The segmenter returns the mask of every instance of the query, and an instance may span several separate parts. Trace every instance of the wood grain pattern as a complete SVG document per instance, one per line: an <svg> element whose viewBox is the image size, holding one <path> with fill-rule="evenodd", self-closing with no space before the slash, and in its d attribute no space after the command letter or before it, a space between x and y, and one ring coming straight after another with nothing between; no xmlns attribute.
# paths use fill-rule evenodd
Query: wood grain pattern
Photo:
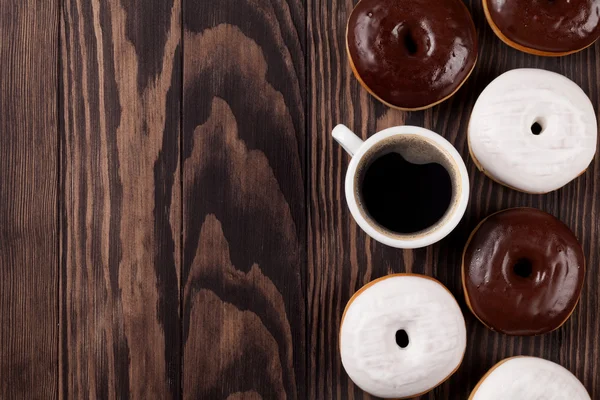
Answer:
<svg viewBox="0 0 600 400"><path fill-rule="evenodd" d="M338 332L340 319L346 302L356 290L371 280L392 272L412 272L429 274L447 285L460 302L468 324L468 349L462 366L451 379L422 398L433 399L466 398L484 372L502 358L519 354L540 356L560 363L580 378L594 399L600 397L600 347L596 338L599 322L595 315L598 309L599 260L598 249L600 210L598 195L600 188L600 161L598 156L585 174L559 191L546 195L531 195L519 193L496 184L477 171L468 155L466 132L470 111L478 95L493 78L507 70L520 67L543 68L561 73L578 83L591 98L597 111L600 104L598 88L598 44L580 53L562 58L542 58L521 53L505 45L497 39L487 24L479 1L467 2L478 30L481 56L471 78L451 99L429 110L409 113L389 110L367 95L352 75L345 51L345 23L355 3L351 1L314 1L308 3L308 49L310 118L308 126L310 146L309 189L308 293L308 314L309 398L361 399L370 397L354 386L343 370L338 353ZM558 331L535 338L509 337L492 332L479 323L466 308L460 283L460 255L469 233L483 217L495 211L514 206L533 206L552 213L572 228L583 244L588 263L586 282L580 304L569 321ZM467 162L472 185L470 205L458 229L440 243L424 249L402 251L386 247L371 240L357 228L346 208L342 182L350 157L327 135L336 123L345 123L365 138L381 129L400 124L419 125L436 131L453 143Z"/></svg>
<svg viewBox="0 0 600 400"><path fill-rule="evenodd" d="M66 398L178 398L180 394L180 368L179 270L181 209L179 161L181 78L181 5L179 0L127 1L69 0L64 2L61 37L62 73L63 180L60 311L60 396Z"/></svg>
<svg viewBox="0 0 600 400"><path fill-rule="evenodd" d="M58 44L58 4L54 2L19 2L1 0L0 5L0 394L0 399L56 398L57 352L58 218L57 204L58 192L58 121L57 116Z"/></svg>
<svg viewBox="0 0 600 400"><path fill-rule="evenodd" d="M600 398L600 319L595 316L600 306L600 156L596 158L585 174L558 191L545 195L525 195L498 185L478 172L467 151L466 129L473 104L485 85L504 71L519 67L545 68L565 75L580 85L600 109L600 44L564 58L542 58L518 52L502 43L489 29L479 0L467 1L478 31L481 57L470 79L451 99L429 110L407 113L388 109L369 96L352 75L345 51L345 25L355 0L224 0L217 2L194 0L81 0L12 2L0 0L0 375L0 398L364 399L371 398L351 383L341 365L338 349L339 324L346 302L364 283L393 272L425 273L443 282L458 299L467 320L468 351L456 375L422 399L465 399L482 375L501 358L514 355L536 355L561 363L581 380L593 398ZM555 215L573 229L583 244L589 267L581 302L565 325L553 333L533 338L503 336L486 329L465 307L460 279L460 257L466 238L479 221L492 212L514 206L534 206ZM432 129L451 141L466 160L472 184L470 205L459 227L438 245L412 251L389 248L370 240L354 223L346 207L343 184L349 157L329 136L336 123L344 123L364 137L393 125L412 124Z"/></svg>
<svg viewBox="0 0 600 400"><path fill-rule="evenodd" d="M184 44L183 193L184 252L182 273L183 305L183 397L187 399L305 398L305 309L304 290L306 219L304 201L305 124L304 119L304 11L300 2L240 1L227 0L217 3L187 1L184 12L185 28Z"/></svg>

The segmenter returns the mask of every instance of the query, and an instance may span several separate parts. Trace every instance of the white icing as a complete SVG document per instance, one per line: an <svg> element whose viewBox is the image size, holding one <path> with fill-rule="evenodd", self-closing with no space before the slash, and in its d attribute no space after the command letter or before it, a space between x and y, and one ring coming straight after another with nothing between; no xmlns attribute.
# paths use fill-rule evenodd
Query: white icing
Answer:
<svg viewBox="0 0 600 400"><path fill-rule="evenodd" d="M579 86L561 74L539 69L515 69L502 74L489 84L476 101L470 120L468 131L470 150L484 171L499 182L519 190L531 193L546 193L560 188L575 178L587 168L595 155L597 139L597 121L591 101ZM536 121L544 128L538 136L533 134L531 128Z"/></svg>
<svg viewBox="0 0 600 400"><path fill-rule="evenodd" d="M555 400L591 400L585 388L577 378L569 371L556 363L536 357L515 357L507 360L494 369L483 381L469 399L474 400L530 400L534 399Z"/></svg>
<svg viewBox="0 0 600 400"><path fill-rule="evenodd" d="M411 397L430 390L442 382L457 369L461 362L466 348L466 333L464 317L454 297L440 283L424 277L399 275L388 277L373 284L355 298L348 307L341 327L340 340L341 359L345 369L355 384L368 393L384 398L398 398ZM403 350L396 342L396 332L402 329L408 334L409 344Z"/></svg>

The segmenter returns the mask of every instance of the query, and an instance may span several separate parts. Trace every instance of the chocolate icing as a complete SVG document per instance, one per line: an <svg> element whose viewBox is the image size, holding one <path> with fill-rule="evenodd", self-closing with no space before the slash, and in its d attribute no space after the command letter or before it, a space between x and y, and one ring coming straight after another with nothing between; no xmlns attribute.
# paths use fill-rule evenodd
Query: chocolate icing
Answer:
<svg viewBox="0 0 600 400"><path fill-rule="evenodd" d="M572 52L586 47L594 42L600 35L599 23L600 15L600 0L482 0L487 2L487 8L494 23L506 38L524 47L545 52L558 53Z"/></svg>
<svg viewBox="0 0 600 400"><path fill-rule="evenodd" d="M493 215L483 222L473 235L465 250L463 262L463 276L466 293L471 308L478 318L491 329L512 335L534 335L549 332L559 327L570 315L577 303L582 288L585 271L585 262L582 249L576 238L567 226L551 215L535 209L517 208L503 211ZM526 266L529 261L529 277L520 276L515 270L515 265Z"/></svg>
<svg viewBox="0 0 600 400"><path fill-rule="evenodd" d="M461 0L361 0L354 9L349 19L347 33L347 44L350 57L358 76L371 91L382 100L394 106L402 108L419 108L433 104L452 94L469 75L477 59L477 41L475 27L468 11Z"/></svg>

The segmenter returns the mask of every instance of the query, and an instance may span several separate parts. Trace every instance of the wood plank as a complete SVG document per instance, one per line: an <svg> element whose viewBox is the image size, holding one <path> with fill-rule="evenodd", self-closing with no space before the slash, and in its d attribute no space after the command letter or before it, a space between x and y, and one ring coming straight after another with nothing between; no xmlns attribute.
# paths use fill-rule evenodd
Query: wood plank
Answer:
<svg viewBox="0 0 600 400"><path fill-rule="evenodd" d="M560 58L543 58L521 53L506 46L497 39L487 24L480 1L467 1L478 31L481 56L472 76L453 98L429 110L409 113L391 110L372 99L351 74L345 50L345 23L354 5L354 1L308 0L308 71L310 83L308 136L310 152L309 212L307 322L308 369L308 397L315 399L343 398L358 399L369 398L349 380L342 367L338 351L339 324L345 304L356 290L373 279L395 272L424 273L435 277L448 286L463 308L468 327L468 349L461 369L449 380L422 399L466 398L484 372L502 358L519 354L540 356L562 364L580 378L593 398L600 398L600 342L596 339L600 321L596 316L600 302L599 285L600 156L596 158L585 174L559 191L543 196L518 193L494 183L478 171L468 155L466 129L472 107L478 95L489 82L504 71L520 67L538 67L562 73L579 84L592 100L596 109L600 107L599 80L599 44L577 54ZM588 262L586 282L580 303L573 315L562 328L552 333L535 338L509 337L492 332L479 323L465 306L460 280L461 252L469 233L481 219L495 211L514 206L533 206L552 213L572 228L582 242ZM365 138L381 129L402 124L423 126L439 133L454 144L467 162L472 186L470 205L458 229L439 244L420 250L397 250L379 244L368 238L352 220L345 203L343 185L349 157L328 135L336 123L345 123Z"/></svg>
<svg viewBox="0 0 600 400"><path fill-rule="evenodd" d="M120 0L100 1L68 0L63 3L61 41L62 77L62 155L63 187L60 312L60 396L66 398L178 398L180 394L180 341L179 288L181 196L179 161L181 82L181 0L152 0L148 1Z"/></svg>
<svg viewBox="0 0 600 400"><path fill-rule="evenodd" d="M289 0L285 2L224 0L219 2L185 1L184 22L183 209L184 250L182 276L183 306L183 397L187 399L305 398L305 307L304 290L306 218L304 193L305 135L304 10L301 1Z"/></svg>
<svg viewBox="0 0 600 400"><path fill-rule="evenodd" d="M58 395L56 382L58 330L57 326L58 254L58 112L58 3L49 1L37 2L20 2L0 0L0 275L0 391L0 399L44 398L53 400Z"/></svg>

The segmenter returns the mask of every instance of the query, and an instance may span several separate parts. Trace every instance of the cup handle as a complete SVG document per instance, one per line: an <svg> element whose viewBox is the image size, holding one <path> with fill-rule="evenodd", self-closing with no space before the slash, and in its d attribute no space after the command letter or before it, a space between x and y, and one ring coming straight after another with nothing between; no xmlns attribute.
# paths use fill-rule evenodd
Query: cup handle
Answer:
<svg viewBox="0 0 600 400"><path fill-rule="evenodd" d="M333 138L348 152L350 156L353 156L358 150L364 142L355 134L348 128L344 124L339 124L333 129L332 134Z"/></svg>

